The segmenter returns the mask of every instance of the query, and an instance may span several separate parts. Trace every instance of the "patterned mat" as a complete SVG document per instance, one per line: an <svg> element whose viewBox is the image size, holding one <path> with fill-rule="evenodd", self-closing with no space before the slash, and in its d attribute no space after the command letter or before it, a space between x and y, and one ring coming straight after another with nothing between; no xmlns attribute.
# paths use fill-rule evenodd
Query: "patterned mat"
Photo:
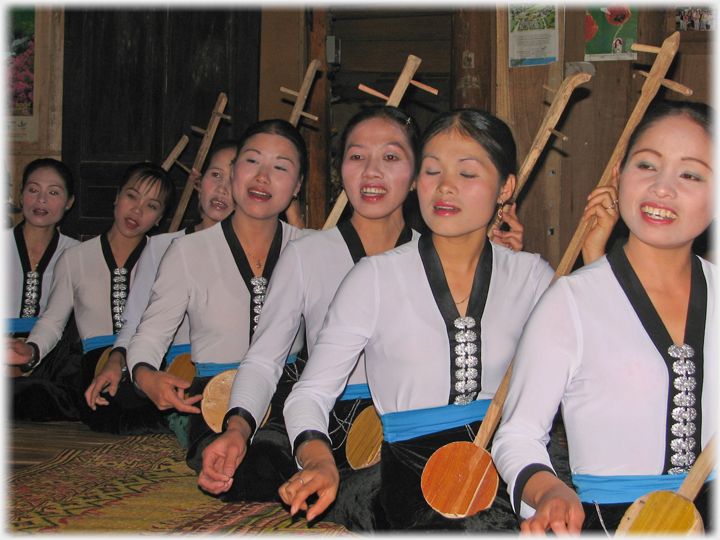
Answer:
<svg viewBox="0 0 720 540"><path fill-rule="evenodd" d="M8 527L11 532L98 532L158 534L219 533L238 533L253 534L268 532L279 534L288 532L325 535L350 534L345 528L328 523L319 523L309 526L304 518L292 518L281 505L273 503L228 504L203 494L197 486L195 473L184 462L184 450L172 435L153 435L140 437L131 437L119 443L103 445L92 450L69 450L44 463L27 468L10 476L10 490L8 500Z"/></svg>

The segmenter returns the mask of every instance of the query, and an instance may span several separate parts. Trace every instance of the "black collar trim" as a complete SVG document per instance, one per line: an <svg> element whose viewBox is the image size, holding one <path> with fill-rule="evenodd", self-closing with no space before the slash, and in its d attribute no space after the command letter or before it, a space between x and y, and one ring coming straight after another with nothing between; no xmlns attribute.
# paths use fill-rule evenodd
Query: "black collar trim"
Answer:
<svg viewBox="0 0 720 540"><path fill-rule="evenodd" d="M674 466L671 461L674 453L670 448L671 441L677 438L672 432L672 426L677 422L672 418L673 411L677 406L675 399L679 391L674 388L673 382L678 376L672 365L678 360L668 354L669 348L675 344L625 254L624 246L616 245L607 256L612 270L646 331L664 360L669 374L669 382L667 424L667 440L664 472L670 471ZM694 391L696 407L695 432L693 436L696 441L701 441L703 372L704 360L704 338L706 322L707 298L707 286L700 259L693 255L691 265L691 289L685 331L685 344L690 345L695 351L692 361L695 366L694 378L696 382ZM695 453L699 455L699 444Z"/></svg>
<svg viewBox="0 0 720 540"><path fill-rule="evenodd" d="M455 323L460 316L447 283L442 264L433 243L432 234L423 234L419 239L418 248L435 301L445 322L450 344L450 359L451 381L455 381L455 375L457 368L454 359L457 342L458 329ZM493 256L492 248L488 239L485 244L476 269L468 306L465 317L472 317L476 323L474 331L477 335L476 343L477 347L477 368L478 393L480 392L479 383L481 376L482 361L481 356L481 335L480 326L486 303L492 274ZM460 395L453 384L450 390L449 403L453 403L456 397Z"/></svg>

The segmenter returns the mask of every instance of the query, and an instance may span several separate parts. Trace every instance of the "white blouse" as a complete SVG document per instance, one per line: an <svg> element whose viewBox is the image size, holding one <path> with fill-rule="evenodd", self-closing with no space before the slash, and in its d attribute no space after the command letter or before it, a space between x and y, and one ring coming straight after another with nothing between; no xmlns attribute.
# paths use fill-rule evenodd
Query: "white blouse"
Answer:
<svg viewBox="0 0 720 540"><path fill-rule="evenodd" d="M58 343L71 313L74 312L79 335L83 341L95 337L112 335L115 327L113 316L113 275L102 247L101 239L103 234L77 245L66 249L56 264L52 285L46 309L35 325L27 341L37 344L41 359ZM131 288L137 265L133 265L126 286ZM133 253L138 257L144 241Z"/></svg>
<svg viewBox="0 0 720 540"><path fill-rule="evenodd" d="M135 334L129 343L127 362L130 374L136 364L146 363L159 369L164 355L171 343L177 329L187 313L190 325L191 356L194 363L235 363L241 360L249 345L251 331L255 325L251 311L251 293L245 279L239 270L239 265L245 265L250 270L244 252L233 254L225 230L233 231L229 217L221 224L175 240L168 249L160 264L155 282L152 287L149 303ZM281 238L280 251L293 239L301 237L315 231L298 229L279 220ZM239 243L232 232L235 243Z"/></svg>
<svg viewBox="0 0 720 540"><path fill-rule="evenodd" d="M669 378L666 362L646 330L616 277L607 258L603 257L555 283L544 295L531 315L519 344L501 424L494 438L492 453L498 471L506 481L512 497L519 473L529 465L539 464L552 467L545 447L557 409L561 406L569 450L571 473L601 476L662 474L668 435L667 431ZM714 300L716 267L706 261L701 261L708 292L704 344L704 371L702 387L702 447L717 427L717 383L718 379L717 314Z"/></svg>
<svg viewBox="0 0 720 540"><path fill-rule="evenodd" d="M26 247L17 244L14 230L22 224L4 233L7 266L6 301L6 317L15 318L20 317L23 304L23 288L26 277L23 268L23 259L27 260L25 265L29 267L29 260ZM42 274L40 283L38 288L40 293L39 310L32 316L37 317L43 313L47 305L56 264L64 250L70 247L80 245L79 241L57 232L58 240L55 249L43 255L43 259L47 256L51 256Z"/></svg>
<svg viewBox="0 0 720 540"><path fill-rule="evenodd" d="M142 316L149 302L151 289L156 277L158 268L163 256L174 239L185 236L186 228L176 232L157 235L150 238L137 264L134 281L123 312L123 327L115 341L114 347L128 348L130 341L136 331ZM189 324L186 316L174 337L173 343L179 345L189 343Z"/></svg>
<svg viewBox="0 0 720 540"><path fill-rule="evenodd" d="M270 281L261 317L250 348L242 360L232 387L229 408L241 407L251 414L259 425L269 405L287 358L289 347L296 335L303 316L305 321L308 354L312 356L316 341L329 306L340 284L348 272L355 265L351 249L338 228L338 226L294 241L289 244L280 258ZM348 384L366 384L366 380L363 355L361 353L356 367L350 376ZM420 235L413 230L408 236L416 240ZM356 259L365 255L363 249L361 254L355 254Z"/></svg>
<svg viewBox="0 0 720 540"><path fill-rule="evenodd" d="M391 251L361 260L348 274L335 295L309 361L287 400L284 409L287 430L291 441L307 429L327 433L328 414L343 389L359 353L364 349L368 383L378 415L449 405L453 369L448 331L418 248L420 241L413 241ZM478 353L480 374L478 399L492 398L512 359L527 316L554 276L551 267L537 255L512 251L489 241L492 252L491 278L480 326L480 345ZM444 276L436 276L435 280L444 282ZM473 291L481 285L474 282Z"/></svg>

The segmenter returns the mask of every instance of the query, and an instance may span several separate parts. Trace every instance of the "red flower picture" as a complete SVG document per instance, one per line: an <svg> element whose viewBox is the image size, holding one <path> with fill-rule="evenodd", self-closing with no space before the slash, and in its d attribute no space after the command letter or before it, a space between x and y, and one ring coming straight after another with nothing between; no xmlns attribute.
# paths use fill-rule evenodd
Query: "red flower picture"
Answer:
<svg viewBox="0 0 720 540"><path fill-rule="evenodd" d="M593 17L587 12L585 23L585 44L592 39L596 33L598 29L598 27Z"/></svg>
<svg viewBox="0 0 720 540"><path fill-rule="evenodd" d="M624 24L631 15L629 5L625 4L614 4L607 7L601 8L601 10L605 15L608 22L613 25L618 26Z"/></svg>

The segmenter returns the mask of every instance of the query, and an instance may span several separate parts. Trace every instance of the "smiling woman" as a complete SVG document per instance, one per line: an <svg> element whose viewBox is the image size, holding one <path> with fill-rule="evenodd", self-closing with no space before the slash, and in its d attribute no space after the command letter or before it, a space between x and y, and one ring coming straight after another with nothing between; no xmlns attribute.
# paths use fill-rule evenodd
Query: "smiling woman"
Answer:
<svg viewBox="0 0 720 540"><path fill-rule="evenodd" d="M581 529L614 531L632 501L654 490L676 491L717 428L718 341L715 296L717 267L693 254L692 243L714 220L714 154L708 106L694 103L657 102L648 111L628 142L628 152L618 168L620 212L630 231L626 244L617 243L607 256L557 281L545 294L528 321L518 350L501 424L494 440L493 459L506 482L515 509L525 520L522 525L525 532L579 533ZM569 448L574 490L554 476L543 444L560 402ZM709 495L713 488L712 480L704 486L695 502L708 530L714 527Z"/></svg>
<svg viewBox="0 0 720 540"><path fill-rule="evenodd" d="M33 370L60 340L69 317L73 312L83 346L83 357L54 358L54 362L62 365L54 372L63 374L46 379L32 376L14 380L14 413L16 418L35 420L85 420L92 411L83 404L82 393L94 376L95 367L103 350L114 342L115 336L122 328L122 312L135 275L135 265L146 243L146 233L159 222L173 195L174 188L166 172L159 166L148 163L139 163L129 167L123 175L114 206L114 221L108 232L65 251L57 263L46 310L37 321L25 343L16 340L9 342L6 361L25 371ZM138 399L129 394L128 400L134 404Z"/></svg>

